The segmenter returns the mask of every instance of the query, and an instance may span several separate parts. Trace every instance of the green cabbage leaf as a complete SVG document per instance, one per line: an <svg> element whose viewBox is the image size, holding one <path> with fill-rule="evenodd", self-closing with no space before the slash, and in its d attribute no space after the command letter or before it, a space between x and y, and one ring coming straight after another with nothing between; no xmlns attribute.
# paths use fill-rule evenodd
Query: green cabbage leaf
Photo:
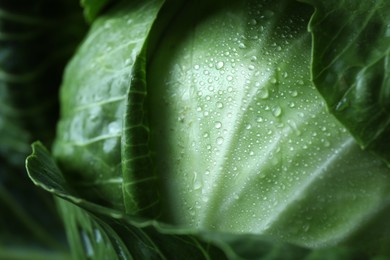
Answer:
<svg viewBox="0 0 390 260"><path fill-rule="evenodd" d="M119 259L169 259L173 258L212 259L315 259L389 256L390 226L387 217L390 212L390 181L387 110L390 3L383 1L356 3L349 1L221 1L152 1L123 1L103 9L90 5L99 9L88 33L66 68L60 93L61 113L52 151L48 151L41 143L33 143L33 154L27 158L27 170L34 183L58 197L57 201L66 229L74 258Z"/></svg>

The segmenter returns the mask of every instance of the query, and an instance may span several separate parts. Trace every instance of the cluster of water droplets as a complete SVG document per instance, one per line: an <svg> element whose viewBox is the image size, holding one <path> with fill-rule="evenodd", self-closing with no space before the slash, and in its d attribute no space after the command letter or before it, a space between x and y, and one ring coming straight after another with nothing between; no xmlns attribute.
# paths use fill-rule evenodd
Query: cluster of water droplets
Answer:
<svg viewBox="0 0 390 260"><path fill-rule="evenodd" d="M197 31L212 37L191 39L191 49L181 54L166 82L164 99L166 107L171 105L170 113L177 113L176 127L170 125L170 130L177 138L170 144L180 148L173 155L173 173L180 197L177 210L185 208L185 212L178 221L194 226L238 232L261 232L268 229L285 206L292 202L296 190L302 187L306 181L319 173L316 169L337 152L337 142L344 136L345 130L327 113L325 104L310 82L309 66L310 56L310 39L302 22L297 26L297 17L286 18L282 21L275 20L276 9L269 10L256 0L249 5L246 20L221 15L198 26ZM301 227L305 231L310 231L310 225L306 223ZM218 33L209 28L220 28ZM322 172L326 172L326 167L320 168Z"/></svg>

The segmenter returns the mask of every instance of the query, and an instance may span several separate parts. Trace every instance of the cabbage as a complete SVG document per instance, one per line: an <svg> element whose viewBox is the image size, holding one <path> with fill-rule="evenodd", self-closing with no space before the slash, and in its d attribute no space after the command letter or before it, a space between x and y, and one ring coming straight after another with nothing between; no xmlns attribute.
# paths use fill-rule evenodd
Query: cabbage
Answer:
<svg viewBox="0 0 390 260"><path fill-rule="evenodd" d="M305 0L301 2L282 0L207 1L151 0L147 1L82 1L85 17L91 23L89 30L66 66L60 90L60 112L53 144L33 143L33 153L27 158L26 166L29 176L34 183L53 195L65 228L72 256L77 259L309 259L390 257L389 244L390 227L387 217L390 212L389 126L388 113L390 33L390 3L383 1L366 2Z"/></svg>

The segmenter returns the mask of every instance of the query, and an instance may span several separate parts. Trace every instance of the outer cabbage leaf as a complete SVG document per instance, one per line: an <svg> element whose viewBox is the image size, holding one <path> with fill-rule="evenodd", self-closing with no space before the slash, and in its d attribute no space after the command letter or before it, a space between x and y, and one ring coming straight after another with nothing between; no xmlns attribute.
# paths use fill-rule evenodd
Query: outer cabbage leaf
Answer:
<svg viewBox="0 0 390 260"><path fill-rule="evenodd" d="M148 130L143 119L142 109L145 92L142 78L146 42L153 23L162 5L162 1L140 1L124 2L94 22L89 33L76 54L69 64L65 73L64 80L61 90L61 119L58 125L57 137L54 146L54 154L66 172L74 188L87 198L104 205L134 213L148 206L141 203L145 196L136 197L135 188L152 180L145 168L150 165L144 162L148 160L148 151L143 148L147 139ZM137 173L143 174L142 178L134 180ZM138 165L135 170L133 164Z"/></svg>
<svg viewBox="0 0 390 260"><path fill-rule="evenodd" d="M84 15L87 21L92 22L102 11L108 5L112 2L114 1L110 0L81 0L80 2L82 7L84 8Z"/></svg>
<svg viewBox="0 0 390 260"><path fill-rule="evenodd" d="M239 233L267 234L275 238L310 247L320 247L345 243L360 243L368 247L383 239L388 241L390 225L383 217L389 213L390 183L390 171L382 162L360 148L345 128L328 112L321 96L311 83L309 66L311 53L310 36L306 29L312 10L309 6L291 1L204 1L190 2L167 31L147 70L151 140L157 175L160 179L161 195L165 221L192 228ZM364 233L371 223L379 233Z"/></svg>
<svg viewBox="0 0 390 260"><path fill-rule="evenodd" d="M66 245L63 227L50 194L32 185L31 181L25 176L25 170L11 166L0 159L0 213L1 211L0 220L0 259L66 259L70 256Z"/></svg>
<svg viewBox="0 0 390 260"><path fill-rule="evenodd" d="M33 153L28 157L26 166L30 176L34 183L58 197L59 207L67 227L68 236L71 243L73 256L77 259L203 259L327 259L352 259L363 256L361 252L342 247L317 250L311 250L271 239L265 236L251 235L239 235L227 233L188 230L160 223L154 220L148 220L131 217L113 209L106 208L88 201L80 197L69 185L47 149L39 143L33 143Z"/></svg>
<svg viewBox="0 0 390 260"><path fill-rule="evenodd" d="M162 3L158 1L142 1L122 5L95 22L89 35L68 67L62 91L62 118L58 128L58 138L54 148L55 158L59 160L61 172L47 152L38 144L26 167L35 183L83 208L74 218L65 218L71 234L78 234L74 227L81 226L89 240L96 239L93 229L98 228L110 252L146 257L172 255L172 248L180 250L177 255L189 253L195 256L221 253L220 249L211 249L216 244L230 258L261 256L263 235L271 236L273 241L287 241L307 247L320 247L343 244L362 247L365 252L384 252L390 231L388 221L390 189L389 170L383 163L360 149L346 129L327 111L324 101L309 80L310 36L305 29L313 10L309 6L290 1L189 1L178 13L170 27L156 34L152 27L161 21L157 15ZM133 215L143 210L150 202L163 208L162 220L172 224L163 226L155 213L150 221L134 219ZM159 192L161 196L153 196L140 204L144 197L150 196L150 190ZM76 238L72 244L88 240ZM68 210L75 213L81 210L76 207ZM150 46L155 47L155 53L148 52ZM66 212L69 205L65 203L61 207ZM128 239L141 242L134 246ZM160 183L156 184L153 176L158 176ZM84 254L88 254L88 246L84 246ZM149 130L152 138L149 151Z"/></svg>
<svg viewBox="0 0 390 260"><path fill-rule="evenodd" d="M313 35L313 50L312 75L314 83L325 99L330 110L352 134L360 145L364 148L372 151L383 159L390 165L390 118L389 114L390 104L390 67L389 63L390 53L390 2L386 0L372 1L321 1L303 0L315 7L316 11L310 23L309 28Z"/></svg>

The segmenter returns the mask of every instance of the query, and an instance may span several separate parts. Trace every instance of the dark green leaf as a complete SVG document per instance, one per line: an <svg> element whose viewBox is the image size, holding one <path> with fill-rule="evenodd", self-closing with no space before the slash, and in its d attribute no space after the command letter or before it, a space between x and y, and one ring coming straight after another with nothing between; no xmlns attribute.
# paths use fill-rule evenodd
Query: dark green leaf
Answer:
<svg viewBox="0 0 390 260"><path fill-rule="evenodd" d="M331 112L345 125L363 148L371 150L382 158L390 165L390 118L389 114L390 102L390 1L386 0L370 1L354 1L342 0L323 1L303 0L313 5L316 9L315 13L310 23L309 28L313 35L313 50L312 75L314 83L325 99Z"/></svg>
<svg viewBox="0 0 390 260"><path fill-rule="evenodd" d="M148 151L146 145L148 130L143 122L144 118L142 110L145 91L143 76L144 70L142 62L145 54L143 50L146 45L149 33L162 4L161 0L154 1L123 3L95 21L87 37L70 63L66 71L61 92L61 103L62 109L54 151L56 157L67 173L67 178L72 179L72 185L86 197L104 205L108 205L117 209L125 209L129 212L135 212L145 207L139 205L140 198L136 196L134 190L138 183L151 181L143 167L148 167ZM141 168L136 170L130 166L137 162ZM137 179L133 178L136 173L146 175ZM126 117L127 109L134 109Z"/></svg>
<svg viewBox="0 0 390 260"><path fill-rule="evenodd" d="M98 15L109 3L114 2L113 0L81 0L81 5L83 6L84 10L84 15L87 21L92 22Z"/></svg>
<svg viewBox="0 0 390 260"><path fill-rule="evenodd" d="M59 257L67 255L66 243L62 225L58 216L55 205L52 200L52 196L47 193L42 193L41 190L34 187L26 176L25 171L13 166L8 165L0 159L0 255L0 259L25 259L28 254L31 258L28 259L46 259L50 256L54 256Z"/></svg>
<svg viewBox="0 0 390 260"><path fill-rule="evenodd" d="M82 258L105 259L328 259L332 257L336 259L352 259L356 255L356 251L340 248L336 248L316 250L311 250L285 243L275 241L266 237L257 235L237 235L228 233L196 231L164 224L154 220L148 220L135 218L90 202L80 198L68 185L61 172L48 152L40 143L34 143L33 148L33 153L27 160L27 170L34 183L46 190L59 197L59 206L66 224L74 255L78 259Z"/></svg>

